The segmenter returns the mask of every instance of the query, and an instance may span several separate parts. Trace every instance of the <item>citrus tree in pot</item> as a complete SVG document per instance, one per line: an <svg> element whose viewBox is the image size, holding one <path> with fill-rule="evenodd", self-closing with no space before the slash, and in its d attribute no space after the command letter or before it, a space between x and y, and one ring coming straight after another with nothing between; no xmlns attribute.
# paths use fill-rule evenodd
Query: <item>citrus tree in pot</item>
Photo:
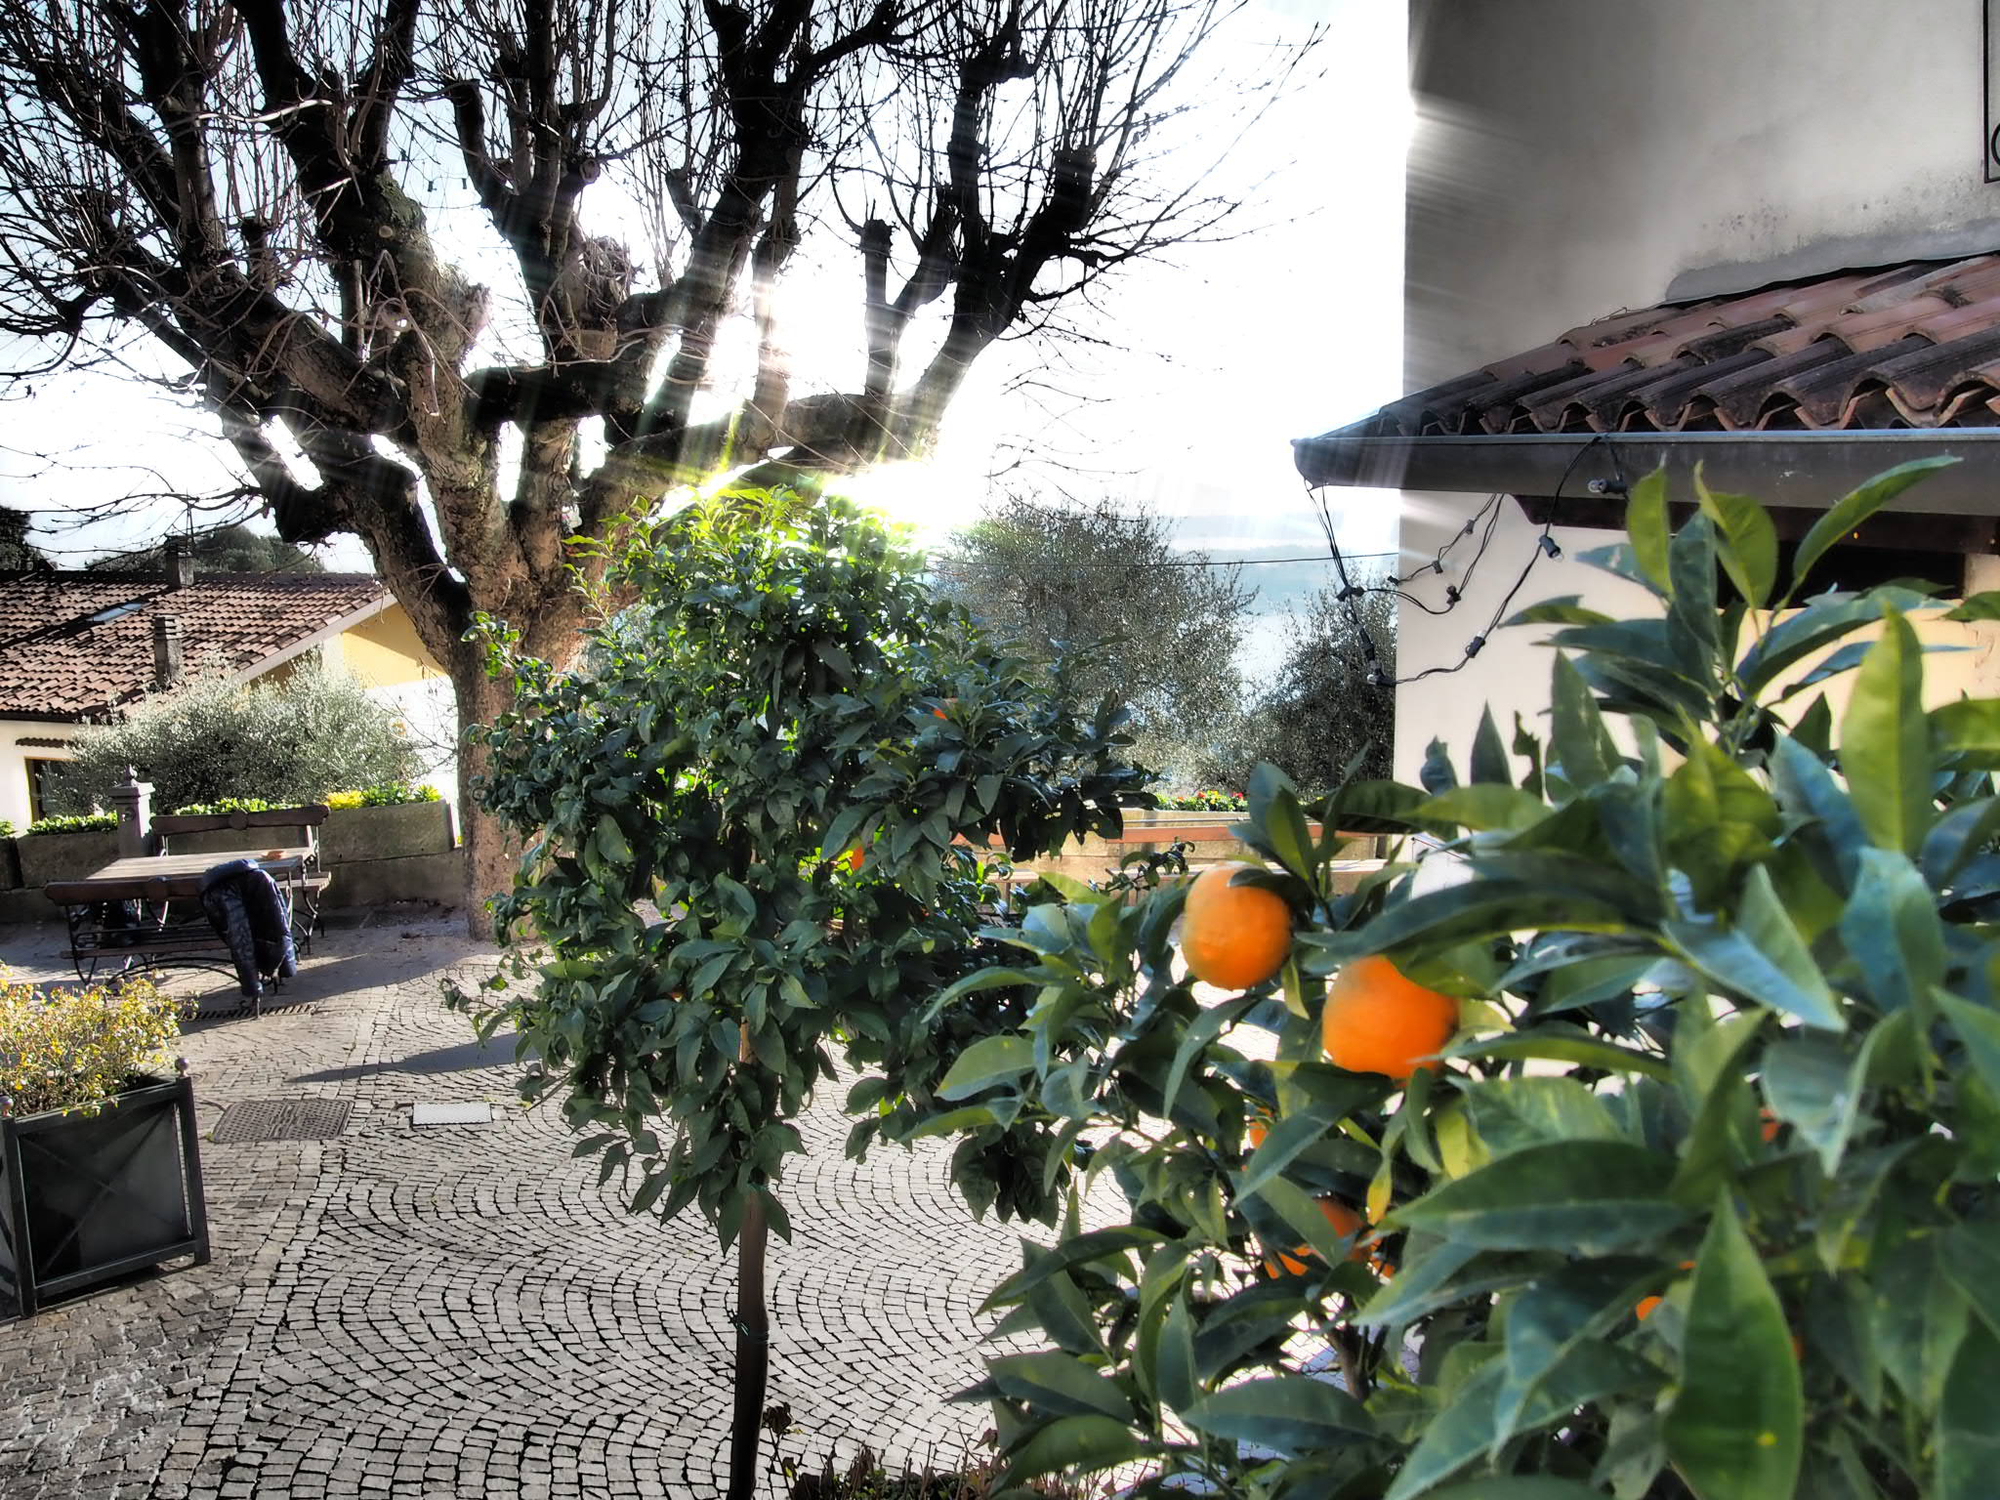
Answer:
<svg viewBox="0 0 2000 1500"><path fill-rule="evenodd" d="M1095 1170L1123 1189L1129 1213L1042 1250L993 1299L1048 1346L989 1362L1009 1481L1121 1465L1135 1492L1383 1500L1820 1500L1824 1497L1967 1500L1994 1493L1992 1394L2000 1374L2000 855L2000 699L1925 704L1923 637L2000 619L2000 595L1944 605L1906 586L1807 594L1814 562L1927 468L1913 464L1837 500L1797 546L1786 587L1772 519L1750 500L1695 487L1696 514L1675 534L1660 476L1634 487L1626 541L1593 558L1657 598L1652 617L1616 621L1566 599L1520 617L1557 628L1547 738L1485 724L1464 756L1434 748L1422 787L1350 783L1318 807L1326 825L1425 833L1443 844L1453 879L1425 881L1406 863L1343 894L1291 788L1266 769L1253 780L1249 834L1267 862L1231 876L1232 902L1278 915L1234 944L1191 911L1180 952L1166 935L1176 891L1131 910L1081 902L1024 925L1017 967L964 983L1043 986L1012 1068L967 1097L1092 1126ZM1218 1003L1201 1003L1181 966L1211 941L1243 964Z"/></svg>
<svg viewBox="0 0 2000 1500"><path fill-rule="evenodd" d="M190 1081L165 1050L179 1032L179 1006L142 978L82 989L46 990L10 977L0 979L0 1292L24 1317L37 1311L42 1302L184 1254L206 1262L209 1246Z"/></svg>
<svg viewBox="0 0 2000 1500"><path fill-rule="evenodd" d="M492 756L481 799L527 842L514 890L497 905L503 929L525 940L475 1006L486 1028L513 1027L541 1059L523 1084L527 1098L560 1097L583 1154L599 1152L605 1181L623 1172L634 1212L702 1211L738 1254L737 1373L729 1494L751 1494L767 1364L763 1269L768 1232L790 1237L779 1185L786 1158L805 1148L791 1120L835 1073L837 1051L859 1073L846 1102L860 1116L849 1150L923 1130L964 1132L951 1162L954 1182L976 1210L1048 1218L1059 1200L1049 1131L980 1110L975 1119L943 1099L945 1074L992 1029L1010 1030L1026 1012L1028 996L985 997L936 1025L920 1021L930 996L981 961L976 934L1000 892L985 882L981 858L996 835L1021 858L1088 831L1116 832L1122 798L1143 798L1144 774L1122 763L1122 714L1110 705L1080 718L1039 669L990 648L965 614L926 587L921 556L848 502L780 490L724 495L638 529L614 547L604 611L573 674L513 655L498 632L494 668L513 679L516 706L483 732Z"/></svg>

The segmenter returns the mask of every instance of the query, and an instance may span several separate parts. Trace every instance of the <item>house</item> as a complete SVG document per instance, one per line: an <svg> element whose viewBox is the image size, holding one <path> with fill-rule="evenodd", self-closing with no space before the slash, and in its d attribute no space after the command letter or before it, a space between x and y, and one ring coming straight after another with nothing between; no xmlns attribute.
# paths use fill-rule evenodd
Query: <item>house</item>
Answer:
<svg viewBox="0 0 2000 1500"><path fill-rule="evenodd" d="M1493 628L1518 607L1563 594L1615 615L1649 607L1643 593L1575 560L1621 524L1626 486L1663 464L1684 501L1697 463L1712 486L1774 504L1781 537L1794 540L1852 484L1911 457L1951 454L1963 462L1911 490L1834 554L1843 586L1917 575L1954 594L2000 581L2000 0L1910 0L1889 9L1863 0L1647 0L1411 0L1411 69L1419 120L1407 172L1404 396L1357 423L1295 445L1307 482L1400 490L1401 563L1409 591L1438 613L1402 608L1397 645L1396 775L1412 780L1434 735L1463 756L1487 702L1504 731L1546 708L1550 665L1544 630ZM1974 648L1927 662L1929 696L2000 691L1993 627L1926 624L1929 639Z"/></svg>
<svg viewBox="0 0 2000 1500"><path fill-rule="evenodd" d="M191 560L170 544L166 573L35 572L0 579L0 817L22 827L42 815L41 780L50 764L65 759L77 725L102 721L194 671L220 671L239 681L282 679L311 653L356 677L376 696L414 707L445 675L420 644L407 617L377 576L345 574L245 574L196 577Z"/></svg>

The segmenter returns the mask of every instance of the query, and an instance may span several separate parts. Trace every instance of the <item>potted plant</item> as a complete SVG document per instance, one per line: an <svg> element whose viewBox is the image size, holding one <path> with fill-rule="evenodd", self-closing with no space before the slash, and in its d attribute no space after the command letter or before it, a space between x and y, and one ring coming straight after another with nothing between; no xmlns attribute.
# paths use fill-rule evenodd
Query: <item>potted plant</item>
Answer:
<svg viewBox="0 0 2000 1500"><path fill-rule="evenodd" d="M45 990L0 971L0 1299L11 1299L25 1318L46 1301L182 1254L206 1262L209 1250L190 1081L182 1068L169 1069L166 1046L178 1033L178 1006L145 979L79 989Z"/></svg>

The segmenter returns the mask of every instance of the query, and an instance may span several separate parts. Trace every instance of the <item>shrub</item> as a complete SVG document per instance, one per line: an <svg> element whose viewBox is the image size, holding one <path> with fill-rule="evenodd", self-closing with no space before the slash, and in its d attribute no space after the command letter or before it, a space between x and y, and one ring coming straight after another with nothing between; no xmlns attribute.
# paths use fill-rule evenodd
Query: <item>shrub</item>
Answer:
<svg viewBox="0 0 2000 1500"><path fill-rule="evenodd" d="M74 758L56 773L51 795L59 810L75 812L105 802L130 765L152 784L157 807L212 806L229 799L258 800L280 807L318 802L335 789L408 781L419 772L418 755L389 710L373 701L353 679L326 671L315 660L280 683L242 686L214 677L198 678L175 690L145 699L118 724L83 729L73 741Z"/></svg>
<svg viewBox="0 0 2000 1500"><path fill-rule="evenodd" d="M277 805L260 798L242 798L228 797L212 803L198 803L175 808L173 816L214 816L240 812L260 812L272 810Z"/></svg>
<svg viewBox="0 0 2000 1500"><path fill-rule="evenodd" d="M1557 627L1548 740L1485 723L1461 759L1434 745L1424 787L1352 782L1309 810L1273 769L1252 778L1250 820L1270 870L1247 876L1293 904L1295 947L1275 981L1205 1006L1180 974L1168 934L1181 894L1046 906L1022 928L1018 966L960 984L1031 983L1040 999L1014 1046L958 1097L1092 1133L1092 1170L1121 1188L1129 1210L1039 1249L991 1300L1015 1331L1039 1326L1047 1346L988 1362L1008 1476L1144 1465L1135 1493L1414 1500L1421 1496L1751 1500L1858 1496L1963 1500L1992 1493L1991 1397L2000 1373L2000 795L2000 700L1922 705L1923 651L1910 618L2000 619L2000 594L1950 609L1896 584L1809 599L1779 589L1773 522L1754 502L1696 487L1697 515L1671 535L1663 478L1634 487L1626 543L1588 557L1656 596L1658 615L1619 622L1559 600L1515 617ZM1329 977L1404 1028L1413 1005L1457 1012L1459 1036L1402 1082L1323 1061L1319 1034ZM1342 892L1306 812L1333 828L1429 835L1457 869L1434 887L1397 864ZM1930 467L1896 469L1833 505L1798 546L1795 575ZM1820 687L1851 669L1851 692L1837 717Z"/></svg>
<svg viewBox="0 0 2000 1500"><path fill-rule="evenodd" d="M58 815L41 818L31 823L25 832L30 836L114 830L117 826L117 815L112 813L89 813L74 815Z"/></svg>
<svg viewBox="0 0 2000 1500"><path fill-rule="evenodd" d="M391 783L352 790L346 790L329 793L324 800L328 807L334 809L403 805L441 801L441 795L436 787L427 784Z"/></svg>
<svg viewBox="0 0 2000 1500"><path fill-rule="evenodd" d="M48 991L0 969L0 1113L24 1115L59 1109L95 1109L140 1076L165 1071L171 1064L165 1048L179 1033L179 1006L147 980L133 979L76 990Z"/></svg>
<svg viewBox="0 0 2000 1500"><path fill-rule="evenodd" d="M1164 810L1183 811L1211 811L1241 813L1247 808L1247 797L1242 793L1209 788L1189 795L1156 795L1156 804Z"/></svg>

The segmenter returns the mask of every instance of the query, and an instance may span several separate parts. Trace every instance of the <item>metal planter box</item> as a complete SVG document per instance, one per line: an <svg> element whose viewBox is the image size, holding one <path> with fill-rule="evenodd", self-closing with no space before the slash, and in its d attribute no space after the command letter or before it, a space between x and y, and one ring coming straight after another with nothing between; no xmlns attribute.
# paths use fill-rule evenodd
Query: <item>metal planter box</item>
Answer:
<svg viewBox="0 0 2000 1500"><path fill-rule="evenodd" d="M22 1318L34 1314L44 1302L183 1254L207 1262L209 1243L190 1079L183 1077L171 1082L143 1082L114 1097L93 1116L71 1111L0 1119L0 1302L13 1302Z"/></svg>

